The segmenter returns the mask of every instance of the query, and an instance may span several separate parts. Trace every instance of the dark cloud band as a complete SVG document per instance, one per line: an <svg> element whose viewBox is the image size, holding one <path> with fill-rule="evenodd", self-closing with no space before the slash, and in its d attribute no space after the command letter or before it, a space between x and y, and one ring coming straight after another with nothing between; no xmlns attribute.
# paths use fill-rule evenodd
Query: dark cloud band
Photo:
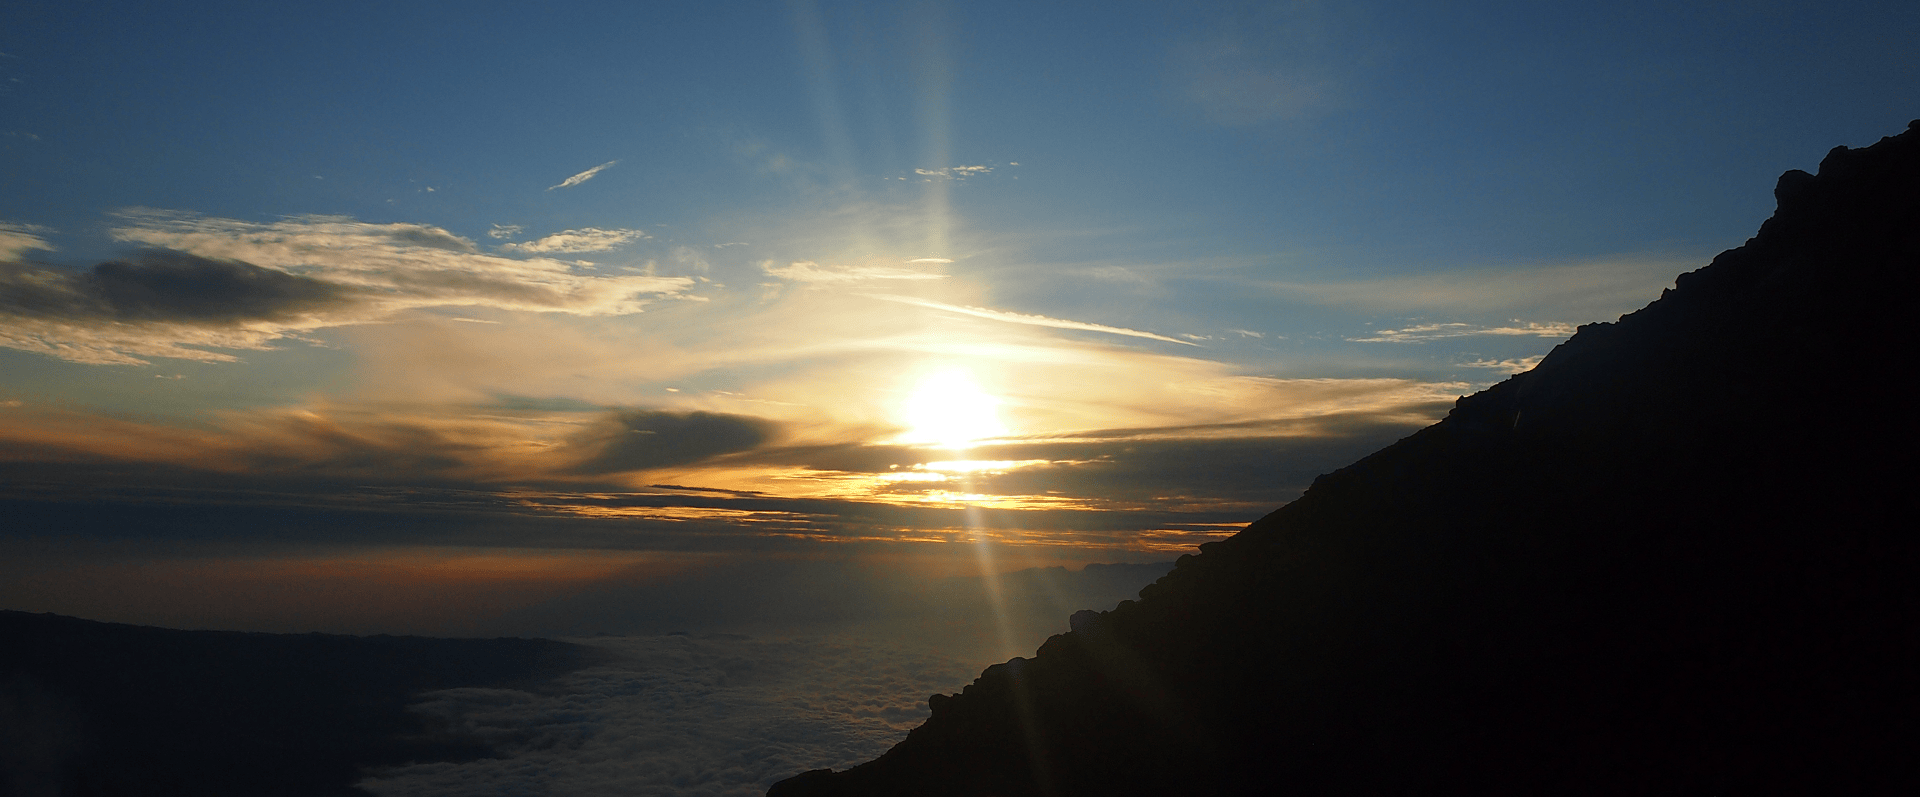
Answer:
<svg viewBox="0 0 1920 797"><path fill-rule="evenodd" d="M231 326L253 321L285 322L298 316L340 308L354 302L356 291L345 286L237 261L213 259L175 252L156 251L98 264L84 273L24 263L0 263L0 312L77 323L102 322L155 322L210 326Z"/></svg>

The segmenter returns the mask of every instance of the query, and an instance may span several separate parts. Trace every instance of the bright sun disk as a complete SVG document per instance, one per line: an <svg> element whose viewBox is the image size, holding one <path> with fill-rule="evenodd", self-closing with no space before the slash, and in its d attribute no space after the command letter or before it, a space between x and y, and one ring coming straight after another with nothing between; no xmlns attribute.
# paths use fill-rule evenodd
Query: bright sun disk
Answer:
<svg viewBox="0 0 1920 797"><path fill-rule="evenodd" d="M907 399L903 409L908 432L900 438L902 442L931 443L950 448L962 448L978 440L1004 435L1007 431L1000 421L998 411L999 400L981 390L968 373L958 370L947 370L928 375L921 380Z"/></svg>

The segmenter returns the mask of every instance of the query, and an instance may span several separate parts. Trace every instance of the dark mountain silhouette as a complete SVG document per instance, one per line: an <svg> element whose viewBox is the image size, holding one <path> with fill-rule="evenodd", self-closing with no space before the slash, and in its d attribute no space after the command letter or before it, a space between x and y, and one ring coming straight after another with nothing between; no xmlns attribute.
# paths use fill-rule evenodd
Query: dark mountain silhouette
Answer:
<svg viewBox="0 0 1920 797"><path fill-rule="evenodd" d="M0 795L352 795L365 767L435 760L466 760L491 754L485 744L427 725L405 707L421 691L466 686L524 684L586 664L594 654L578 645L542 639L471 639L188 631L96 622L48 614L0 611Z"/></svg>
<svg viewBox="0 0 1920 797"><path fill-rule="evenodd" d="M932 718L881 758L844 772L812 771L775 785L769 795L1420 794L1865 794L1920 793L1920 569L1915 568L1915 400L1907 387L1920 257L1920 121L1863 150L1833 149L1814 176L1793 170L1778 181L1778 211L1747 244L1684 276L1654 303L1613 323L1586 325L1530 371L1460 401L1445 420L1315 482L1303 497L1199 553L1110 613L1083 613L1033 657L991 667L959 695L932 697Z"/></svg>

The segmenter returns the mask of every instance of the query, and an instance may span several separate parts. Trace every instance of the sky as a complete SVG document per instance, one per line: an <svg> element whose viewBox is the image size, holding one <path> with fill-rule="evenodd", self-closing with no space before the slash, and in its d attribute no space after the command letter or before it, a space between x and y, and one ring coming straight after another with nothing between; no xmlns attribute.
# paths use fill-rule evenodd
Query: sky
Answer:
<svg viewBox="0 0 1920 797"><path fill-rule="evenodd" d="M1278 3L195 3L13 0L0 15L0 607L187 628L483 635L583 633L579 611L610 633L802 629L880 619L909 583L966 578L996 607L995 576L1021 570L1167 561L1285 504L1313 480L1442 417L1454 399L1528 367L1581 324L1614 320L1758 229L1781 171L1813 168L1833 145L1867 146L1920 114L1920 7L1910 2ZM1001 634L1007 656L1039 640Z"/></svg>

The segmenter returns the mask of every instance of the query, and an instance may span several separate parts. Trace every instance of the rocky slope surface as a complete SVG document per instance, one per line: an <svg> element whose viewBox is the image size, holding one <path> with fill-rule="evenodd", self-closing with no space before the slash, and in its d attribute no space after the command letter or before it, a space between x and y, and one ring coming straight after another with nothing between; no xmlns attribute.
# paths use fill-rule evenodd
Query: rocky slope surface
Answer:
<svg viewBox="0 0 1920 797"><path fill-rule="evenodd" d="M1793 170L1779 180L1777 212L1745 246L1725 252L1619 323L1587 325L1530 371L1462 400L1445 420L1318 481L1303 497L1196 555L1112 613L1077 615L1073 632L1050 639L1034 657L991 667L959 695L932 697L933 717L880 759L844 772L812 771L776 785L770 795L1116 795L1297 790L1302 793L1916 793L1920 784L1920 587L1916 587L1914 402L1905 382L1920 260L1920 123L1865 150L1834 149L1815 176Z"/></svg>

